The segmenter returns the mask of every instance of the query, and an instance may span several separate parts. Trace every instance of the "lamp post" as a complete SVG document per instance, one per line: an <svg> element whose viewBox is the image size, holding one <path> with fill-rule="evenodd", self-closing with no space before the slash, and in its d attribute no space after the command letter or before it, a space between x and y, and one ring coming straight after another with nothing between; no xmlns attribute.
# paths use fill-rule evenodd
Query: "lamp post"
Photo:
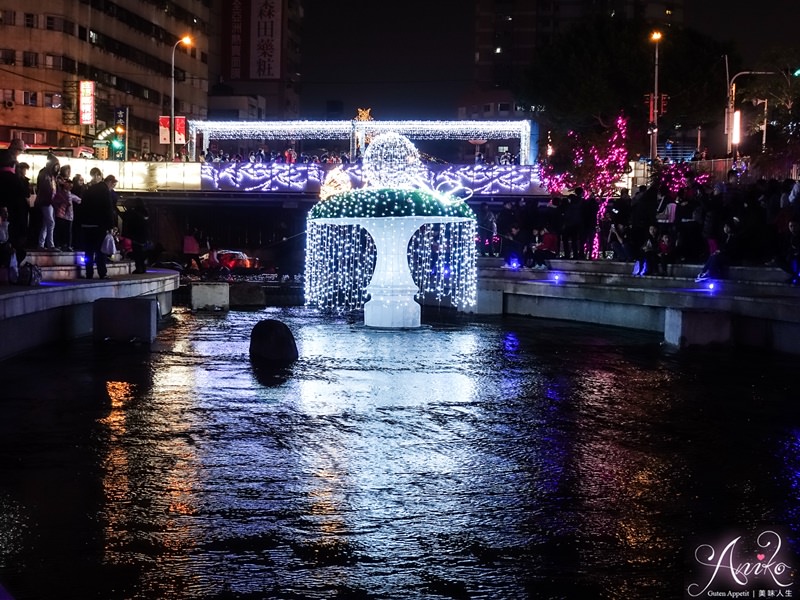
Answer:
<svg viewBox="0 0 800 600"><path fill-rule="evenodd" d="M654 80L654 89L652 102L653 112L653 124L650 143L650 157L651 161L655 160L657 156L658 122L659 106L659 53L659 44L662 34L658 31L653 31L650 37L651 41L655 42Z"/></svg>
<svg viewBox="0 0 800 600"><path fill-rule="evenodd" d="M762 127L762 153L766 153L766 142L768 119L768 99L757 99L753 101L754 105L757 106L764 104L764 115Z"/></svg>
<svg viewBox="0 0 800 600"><path fill-rule="evenodd" d="M170 152L169 159L174 161L175 153L175 56L178 45L182 43L186 45L191 44L191 38L187 35L179 39L173 46L171 58L171 102L170 125Z"/></svg>
<svg viewBox="0 0 800 600"><path fill-rule="evenodd" d="M727 139L727 153L731 154L733 143L733 124L735 100L735 81L739 76L746 75L772 75L777 73L770 71L742 71L734 75L728 82L727 92L728 94L728 103L726 109L725 119Z"/></svg>

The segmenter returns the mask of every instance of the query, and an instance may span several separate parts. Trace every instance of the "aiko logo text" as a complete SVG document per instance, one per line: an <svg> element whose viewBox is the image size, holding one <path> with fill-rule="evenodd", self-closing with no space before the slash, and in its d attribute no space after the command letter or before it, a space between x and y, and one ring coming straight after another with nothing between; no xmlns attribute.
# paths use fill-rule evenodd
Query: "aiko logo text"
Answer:
<svg viewBox="0 0 800 600"><path fill-rule="evenodd" d="M793 568L781 559L782 539L776 531L767 530L758 535L756 542L759 549L751 552L743 550L741 542L742 536L720 543L718 547L707 544L703 544L697 547L694 553L694 558L701 567L698 581L690 584L687 588L687 593L694 598L704 594L715 595L712 591L724 588L730 591L756 588L786 589L793 584Z"/></svg>

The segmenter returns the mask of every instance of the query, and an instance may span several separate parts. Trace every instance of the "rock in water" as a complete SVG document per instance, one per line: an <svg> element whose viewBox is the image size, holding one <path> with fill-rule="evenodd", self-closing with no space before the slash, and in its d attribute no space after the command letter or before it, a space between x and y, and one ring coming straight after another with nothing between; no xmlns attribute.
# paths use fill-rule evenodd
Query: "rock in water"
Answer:
<svg viewBox="0 0 800 600"><path fill-rule="evenodd" d="M252 361L279 365L293 362L298 359L298 352L295 340L291 331L287 325L277 320L267 319L259 322L254 326L251 333L249 354Z"/></svg>

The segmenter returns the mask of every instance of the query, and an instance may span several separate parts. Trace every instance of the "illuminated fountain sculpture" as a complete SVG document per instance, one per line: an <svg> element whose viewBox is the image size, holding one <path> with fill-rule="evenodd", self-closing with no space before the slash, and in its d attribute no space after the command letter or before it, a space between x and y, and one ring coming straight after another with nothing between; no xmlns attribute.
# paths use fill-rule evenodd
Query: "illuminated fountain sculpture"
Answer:
<svg viewBox="0 0 800 600"><path fill-rule="evenodd" d="M369 327L406 329L420 327L420 302L426 297L449 301L454 308L475 305L476 275L475 215L463 199L426 188L417 150L406 137L394 133L385 133L374 138L365 153L363 171L366 187L338 192L323 198L311 211L308 219L305 279L307 304L341 313L364 308L364 325Z"/></svg>

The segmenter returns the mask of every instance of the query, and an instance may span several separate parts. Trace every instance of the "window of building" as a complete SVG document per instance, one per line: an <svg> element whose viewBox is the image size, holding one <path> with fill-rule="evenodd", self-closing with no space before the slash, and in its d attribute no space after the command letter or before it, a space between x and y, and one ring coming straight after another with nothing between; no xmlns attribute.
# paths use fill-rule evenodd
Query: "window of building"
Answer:
<svg viewBox="0 0 800 600"><path fill-rule="evenodd" d="M2 99L3 103L10 102L14 103L15 99L15 90L11 89L2 89Z"/></svg>
<svg viewBox="0 0 800 600"><path fill-rule="evenodd" d="M63 70L63 57L54 55L47 54L45 57L45 68L59 70Z"/></svg>
<svg viewBox="0 0 800 600"><path fill-rule="evenodd" d="M37 15L32 13L25 13L24 18L24 26L28 28L37 28Z"/></svg>
<svg viewBox="0 0 800 600"><path fill-rule="evenodd" d="M23 66L28 67L38 67L38 53L25 51L23 54Z"/></svg>
<svg viewBox="0 0 800 600"><path fill-rule="evenodd" d="M73 36L75 32L75 24L72 22L62 17L49 15L46 18L46 22L45 27L47 30L63 32Z"/></svg>
<svg viewBox="0 0 800 600"><path fill-rule="evenodd" d="M511 108L511 104L506 102L502 102L498 104L498 110L500 115L506 115L510 112Z"/></svg>
<svg viewBox="0 0 800 600"><path fill-rule="evenodd" d="M45 92L44 97L44 103L45 107L53 108L58 109L63 107L63 103L62 94L59 92Z"/></svg>
<svg viewBox="0 0 800 600"><path fill-rule="evenodd" d="M30 106L38 106L38 92L30 91L23 91L23 104Z"/></svg>
<svg viewBox="0 0 800 600"><path fill-rule="evenodd" d="M9 10L2 10L0 13L0 22L5 25L16 25L16 15L15 11Z"/></svg>
<svg viewBox="0 0 800 600"><path fill-rule="evenodd" d="M488 103L483 105L483 111L485 115L489 115L493 114L493 105L490 103Z"/></svg>
<svg viewBox="0 0 800 600"><path fill-rule="evenodd" d="M16 65L16 54L15 50L11 49L2 49L0 52L0 63L7 65Z"/></svg>
<svg viewBox="0 0 800 600"><path fill-rule="evenodd" d="M27 145L41 145L45 143L46 139L46 134L43 132L16 130L12 129L11 136L13 138L18 138L23 140Z"/></svg>

